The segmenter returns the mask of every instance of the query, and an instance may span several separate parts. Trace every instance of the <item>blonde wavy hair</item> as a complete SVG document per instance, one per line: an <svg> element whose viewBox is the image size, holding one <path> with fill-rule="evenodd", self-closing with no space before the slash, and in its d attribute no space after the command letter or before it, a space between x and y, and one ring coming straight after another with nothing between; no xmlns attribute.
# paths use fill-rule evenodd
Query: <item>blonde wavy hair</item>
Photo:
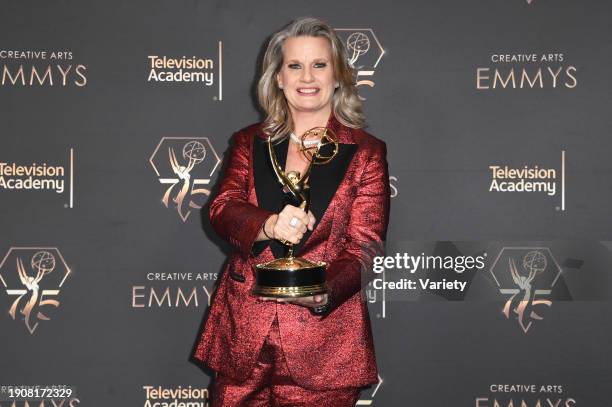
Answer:
<svg viewBox="0 0 612 407"><path fill-rule="evenodd" d="M272 141L280 141L287 137L293 129L293 122L287 102L283 92L278 86L276 75L281 69L283 60L282 47L285 40L290 37L303 36L322 37L327 38L331 46L332 62L335 78L339 85L334 91L332 99L332 110L338 121L346 126L354 128L361 128L365 126L365 121L362 105L362 101L359 97L356 87L357 71L349 62L346 48L343 42L328 24L318 19L309 17L302 17L293 21L273 34L268 43L263 59L261 76L258 83L257 90L258 101L266 115L262 128L265 134L272 137Z"/></svg>

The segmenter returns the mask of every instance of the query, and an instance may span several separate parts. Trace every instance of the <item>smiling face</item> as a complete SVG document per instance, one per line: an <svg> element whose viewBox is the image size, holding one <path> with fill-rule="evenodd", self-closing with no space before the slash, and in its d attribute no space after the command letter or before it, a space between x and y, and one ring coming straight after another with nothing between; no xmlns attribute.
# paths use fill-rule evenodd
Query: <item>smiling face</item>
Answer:
<svg viewBox="0 0 612 407"><path fill-rule="evenodd" d="M283 63L276 77L279 87L282 88L291 111L294 116L296 112L304 113L308 112L313 113L327 114L331 113L331 105L335 82L332 61L332 53L330 43L326 37L298 36L285 39L283 46Z"/></svg>

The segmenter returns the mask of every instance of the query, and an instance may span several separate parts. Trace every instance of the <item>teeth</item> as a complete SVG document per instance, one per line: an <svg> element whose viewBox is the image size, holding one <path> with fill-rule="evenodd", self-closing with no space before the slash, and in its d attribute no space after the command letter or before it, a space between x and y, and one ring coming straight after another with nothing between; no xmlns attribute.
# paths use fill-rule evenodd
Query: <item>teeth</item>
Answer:
<svg viewBox="0 0 612 407"><path fill-rule="evenodd" d="M301 93L315 93L319 90L317 89L299 89L297 90Z"/></svg>

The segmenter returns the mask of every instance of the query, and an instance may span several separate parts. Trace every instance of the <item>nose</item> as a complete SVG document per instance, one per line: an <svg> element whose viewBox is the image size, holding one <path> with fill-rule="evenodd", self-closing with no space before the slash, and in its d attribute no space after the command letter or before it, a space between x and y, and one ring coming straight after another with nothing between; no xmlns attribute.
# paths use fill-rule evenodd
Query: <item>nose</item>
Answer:
<svg viewBox="0 0 612 407"><path fill-rule="evenodd" d="M313 69L309 66L305 66L303 70L302 71L301 80L304 82L311 82L313 79L312 71L310 70Z"/></svg>

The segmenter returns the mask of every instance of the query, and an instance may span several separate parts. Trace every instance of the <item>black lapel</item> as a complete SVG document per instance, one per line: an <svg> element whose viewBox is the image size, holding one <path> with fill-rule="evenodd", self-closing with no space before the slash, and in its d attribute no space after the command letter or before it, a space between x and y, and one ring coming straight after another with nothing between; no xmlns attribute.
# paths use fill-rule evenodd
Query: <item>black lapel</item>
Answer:
<svg viewBox="0 0 612 407"><path fill-rule="evenodd" d="M312 165L309 181L310 189L310 209L317 220L316 227L323 216L342 180L357 148L357 144L339 144L338 153L329 163L320 165ZM254 178L257 200L260 207L278 213L288 201L270 163L267 140L255 135L253 164L254 168ZM261 253L269 243L275 258L285 256L285 246L275 240L258 242L254 246L255 255ZM274 147L280 166L284 168L286 163L288 144L288 138ZM298 254L300 249L310 236L312 232L307 230L301 241L294 249L294 253Z"/></svg>
<svg viewBox="0 0 612 407"><path fill-rule="evenodd" d="M309 180L310 190L310 208L317 221L315 229L323 217L335 193L343 179L347 169L357 149L357 144L339 144L338 153L330 162L320 165L313 165L311 171ZM295 253L298 253L313 231L307 230L299 244L294 249Z"/></svg>
<svg viewBox="0 0 612 407"><path fill-rule="evenodd" d="M256 194L259 207L276 213L280 212L284 206L285 198L282 188L276 177L270 161L268 149L267 140L257 135L255 136L253 153L254 181ZM255 255L260 254L265 248L269 244L275 258L283 257L285 253L285 246L275 240L271 241L265 240L254 244L253 250ZM283 141L273 146L280 165L284 168L286 163L288 143L288 138Z"/></svg>

